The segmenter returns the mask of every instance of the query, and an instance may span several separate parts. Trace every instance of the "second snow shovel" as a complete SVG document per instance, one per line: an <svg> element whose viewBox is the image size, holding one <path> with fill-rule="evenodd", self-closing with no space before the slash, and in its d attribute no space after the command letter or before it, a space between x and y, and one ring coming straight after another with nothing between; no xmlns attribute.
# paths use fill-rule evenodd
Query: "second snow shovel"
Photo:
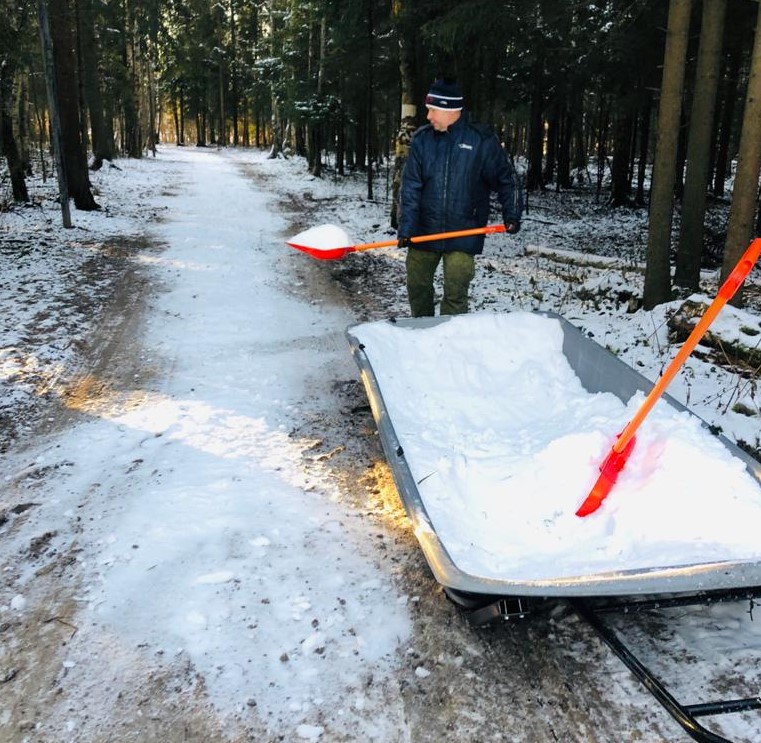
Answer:
<svg viewBox="0 0 761 743"><path fill-rule="evenodd" d="M717 295L670 364L645 399L629 423L620 434L600 467L600 474L591 491L576 512L577 516L584 517L596 511L608 495L630 455L635 441L634 436L635 432L697 344L726 302L734 295L753 267L761 254L761 238L757 238L751 243L721 287Z"/></svg>
<svg viewBox="0 0 761 743"><path fill-rule="evenodd" d="M304 252L315 258L322 260L333 260L343 258L349 253L394 246L398 245L398 240L391 240L361 244L353 244L347 233L342 228L327 224L305 230L286 242L288 245ZM498 224L477 228L418 236L410 238L413 244L432 241L483 234L505 232L504 224Z"/></svg>

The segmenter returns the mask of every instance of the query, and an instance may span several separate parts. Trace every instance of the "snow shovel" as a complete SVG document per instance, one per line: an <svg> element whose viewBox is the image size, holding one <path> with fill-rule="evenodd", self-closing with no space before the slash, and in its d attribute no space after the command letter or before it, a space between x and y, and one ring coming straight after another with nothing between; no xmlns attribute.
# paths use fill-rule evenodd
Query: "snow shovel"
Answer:
<svg viewBox="0 0 761 743"><path fill-rule="evenodd" d="M322 260L333 260L342 258L351 252L360 252L373 249L396 246L399 240L391 240L361 244L354 244L344 230L334 225L326 224L306 230L286 242L288 245L304 252L315 258ZM504 224L498 224L477 228L418 236L410 238L413 244L418 243L483 234L505 232Z"/></svg>
<svg viewBox="0 0 761 743"><path fill-rule="evenodd" d="M697 344L717 315L729 299L734 295L753 267L761 254L761 238L756 238L749 246L719 290L717 295L672 361L654 386L630 421L620 434L600 467L600 474L591 491L576 512L577 516L584 517L596 511L610 492L617 479L618 475L628 460L635 443L635 432Z"/></svg>

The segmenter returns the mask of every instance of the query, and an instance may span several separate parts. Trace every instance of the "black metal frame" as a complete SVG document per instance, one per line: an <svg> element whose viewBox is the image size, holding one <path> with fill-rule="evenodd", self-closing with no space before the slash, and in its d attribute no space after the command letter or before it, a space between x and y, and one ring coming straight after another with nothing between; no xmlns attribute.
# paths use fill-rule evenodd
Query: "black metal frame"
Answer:
<svg viewBox="0 0 761 743"><path fill-rule="evenodd" d="M695 718L761 709L761 696L741 699L723 700L694 704L680 703L663 682L631 651L612 628L601 619L602 614L617 612L630 614L664 608L694 605L706 605L744 600L753 601L761 595L761 587L741 590L730 590L644 599L634 598L617 600L571 599L570 603L580 617L584 619L654 697L691 737L700 743L732 743L729 740L707 729Z"/></svg>
<svg viewBox="0 0 761 743"><path fill-rule="evenodd" d="M731 743L733 742L707 729L696 718L761 709L761 696L740 699L722 700L693 704L680 703L666 686L627 646L612 627L602 619L602 615L611 613L634 614L671 607L708 605L736 601L753 601L761 597L761 586L747 589L732 589L652 597L572 598L566 600L577 614L594 629L599 636L652 695L692 738L700 743ZM475 626L493 625L497 622L527 618L537 604L534 599L514 596L502 597L480 595L444 588L446 595L463 610L469 622Z"/></svg>
<svg viewBox="0 0 761 743"><path fill-rule="evenodd" d="M533 608L535 601L528 597L514 596L497 597L471 593L444 587L444 591L447 597L465 613L469 623L475 626L482 626L515 619L523 619L533 612Z"/></svg>

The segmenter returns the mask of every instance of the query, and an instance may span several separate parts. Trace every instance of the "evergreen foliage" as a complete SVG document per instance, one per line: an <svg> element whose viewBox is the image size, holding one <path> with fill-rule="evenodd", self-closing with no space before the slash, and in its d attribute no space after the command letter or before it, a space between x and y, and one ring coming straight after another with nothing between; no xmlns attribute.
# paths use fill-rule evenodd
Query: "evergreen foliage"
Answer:
<svg viewBox="0 0 761 743"><path fill-rule="evenodd" d="M140 157L161 142L180 145L269 147L272 156L305 155L310 170L319 176L326 167L339 176L351 171L367 172L370 197L373 174L395 154L401 163L411 127L425 122L424 96L430 82L439 74L457 75L474 117L492 126L524 175L526 190L587 188L602 205L628 208L648 205L669 6L661 0L589 0L583 3L540 0L261 0L0 0L5 22L0 27L0 143L10 176L13 201L25 200L24 174L44 166L51 119L45 90L36 7L55 4L77 23L70 29L78 54L57 56L58 78L75 81L80 91L79 129L93 167L118 156ZM759 6L755 0L695 0L684 72L685 82L677 143L674 197L681 198L693 97L699 97L705 84L695 70L704 4L726 2L726 34L718 56L719 78L702 109L715 111L709 142L709 161L701 170L700 196L727 199L726 184L737 156ZM418 106L414 123L408 115L410 106Z"/></svg>

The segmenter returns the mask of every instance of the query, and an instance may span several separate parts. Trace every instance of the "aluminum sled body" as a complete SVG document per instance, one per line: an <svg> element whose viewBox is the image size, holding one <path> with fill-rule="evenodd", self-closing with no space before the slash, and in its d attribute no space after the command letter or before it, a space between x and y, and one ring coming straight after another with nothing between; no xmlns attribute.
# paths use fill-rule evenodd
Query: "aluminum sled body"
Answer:
<svg viewBox="0 0 761 743"><path fill-rule="evenodd" d="M463 383L472 394L474 386L485 410L493 410L496 421L502 408L509 417L512 391L493 384L479 391L478 350L493 345L520 350L521 340L503 334L504 319L517 313L493 313L488 324L498 336L479 338L486 312L450 318L399 319L356 325L347 330L347 337L369 399L384 451L400 496L422 550L437 581L447 589L467 594L541 597L665 594L761 585L761 538L757 551L724 555L719 547L707 543L704 552L698 534L685 558L672 551L659 563L639 562L628 555L584 566L567 561L560 552L537 572L524 572L519 559L503 560L500 555L493 555L467 530L478 514L464 512L463 533L451 538L451 523L443 534L439 514L447 514L446 472L457 466L457 461L426 464L423 470L417 460L420 442L446 434L446 425L431 426L424 421L396 420L402 408L394 398L400 394L412 397L404 403L410 408L436 394L438 377L445 375L448 363L463 364L463 359L449 359L449 345L443 340L434 360L421 358L420 365L430 365L420 387L400 393L400 382L406 382L424 340L450 326L469 337L467 369ZM557 314L549 313L519 313L536 323L536 334L555 335L562 347L562 356L585 391L592 396L612 395L623 404L648 393L654 384ZM729 453L756 490L761 513L761 464L726 439L711 435L706 424L667 393L661 403L696 425ZM620 504L614 491L600 513L585 519L590 553L599 549L605 530L606 509L616 509ZM505 540L509 540L508 521L522 517L520 502L505 519ZM688 494L702 504L716 493L695 492ZM504 441L505 452L516 453L520 442ZM526 560L543 547L540 541L526 549ZM568 492L568 509L572 514L578 493ZM457 402L454 395L435 403L443 407ZM653 526L658 520L675 516L653 512ZM723 518L721 504L716 504L717 519ZM498 452L489 466L497 466ZM649 455L643 442L641 456ZM472 454L466 450L460 459L465 459ZM381 330L384 343L377 342ZM537 526L527 522L528 530ZM701 468L699 460L692 467ZM487 456L477 451L474 456Z"/></svg>

